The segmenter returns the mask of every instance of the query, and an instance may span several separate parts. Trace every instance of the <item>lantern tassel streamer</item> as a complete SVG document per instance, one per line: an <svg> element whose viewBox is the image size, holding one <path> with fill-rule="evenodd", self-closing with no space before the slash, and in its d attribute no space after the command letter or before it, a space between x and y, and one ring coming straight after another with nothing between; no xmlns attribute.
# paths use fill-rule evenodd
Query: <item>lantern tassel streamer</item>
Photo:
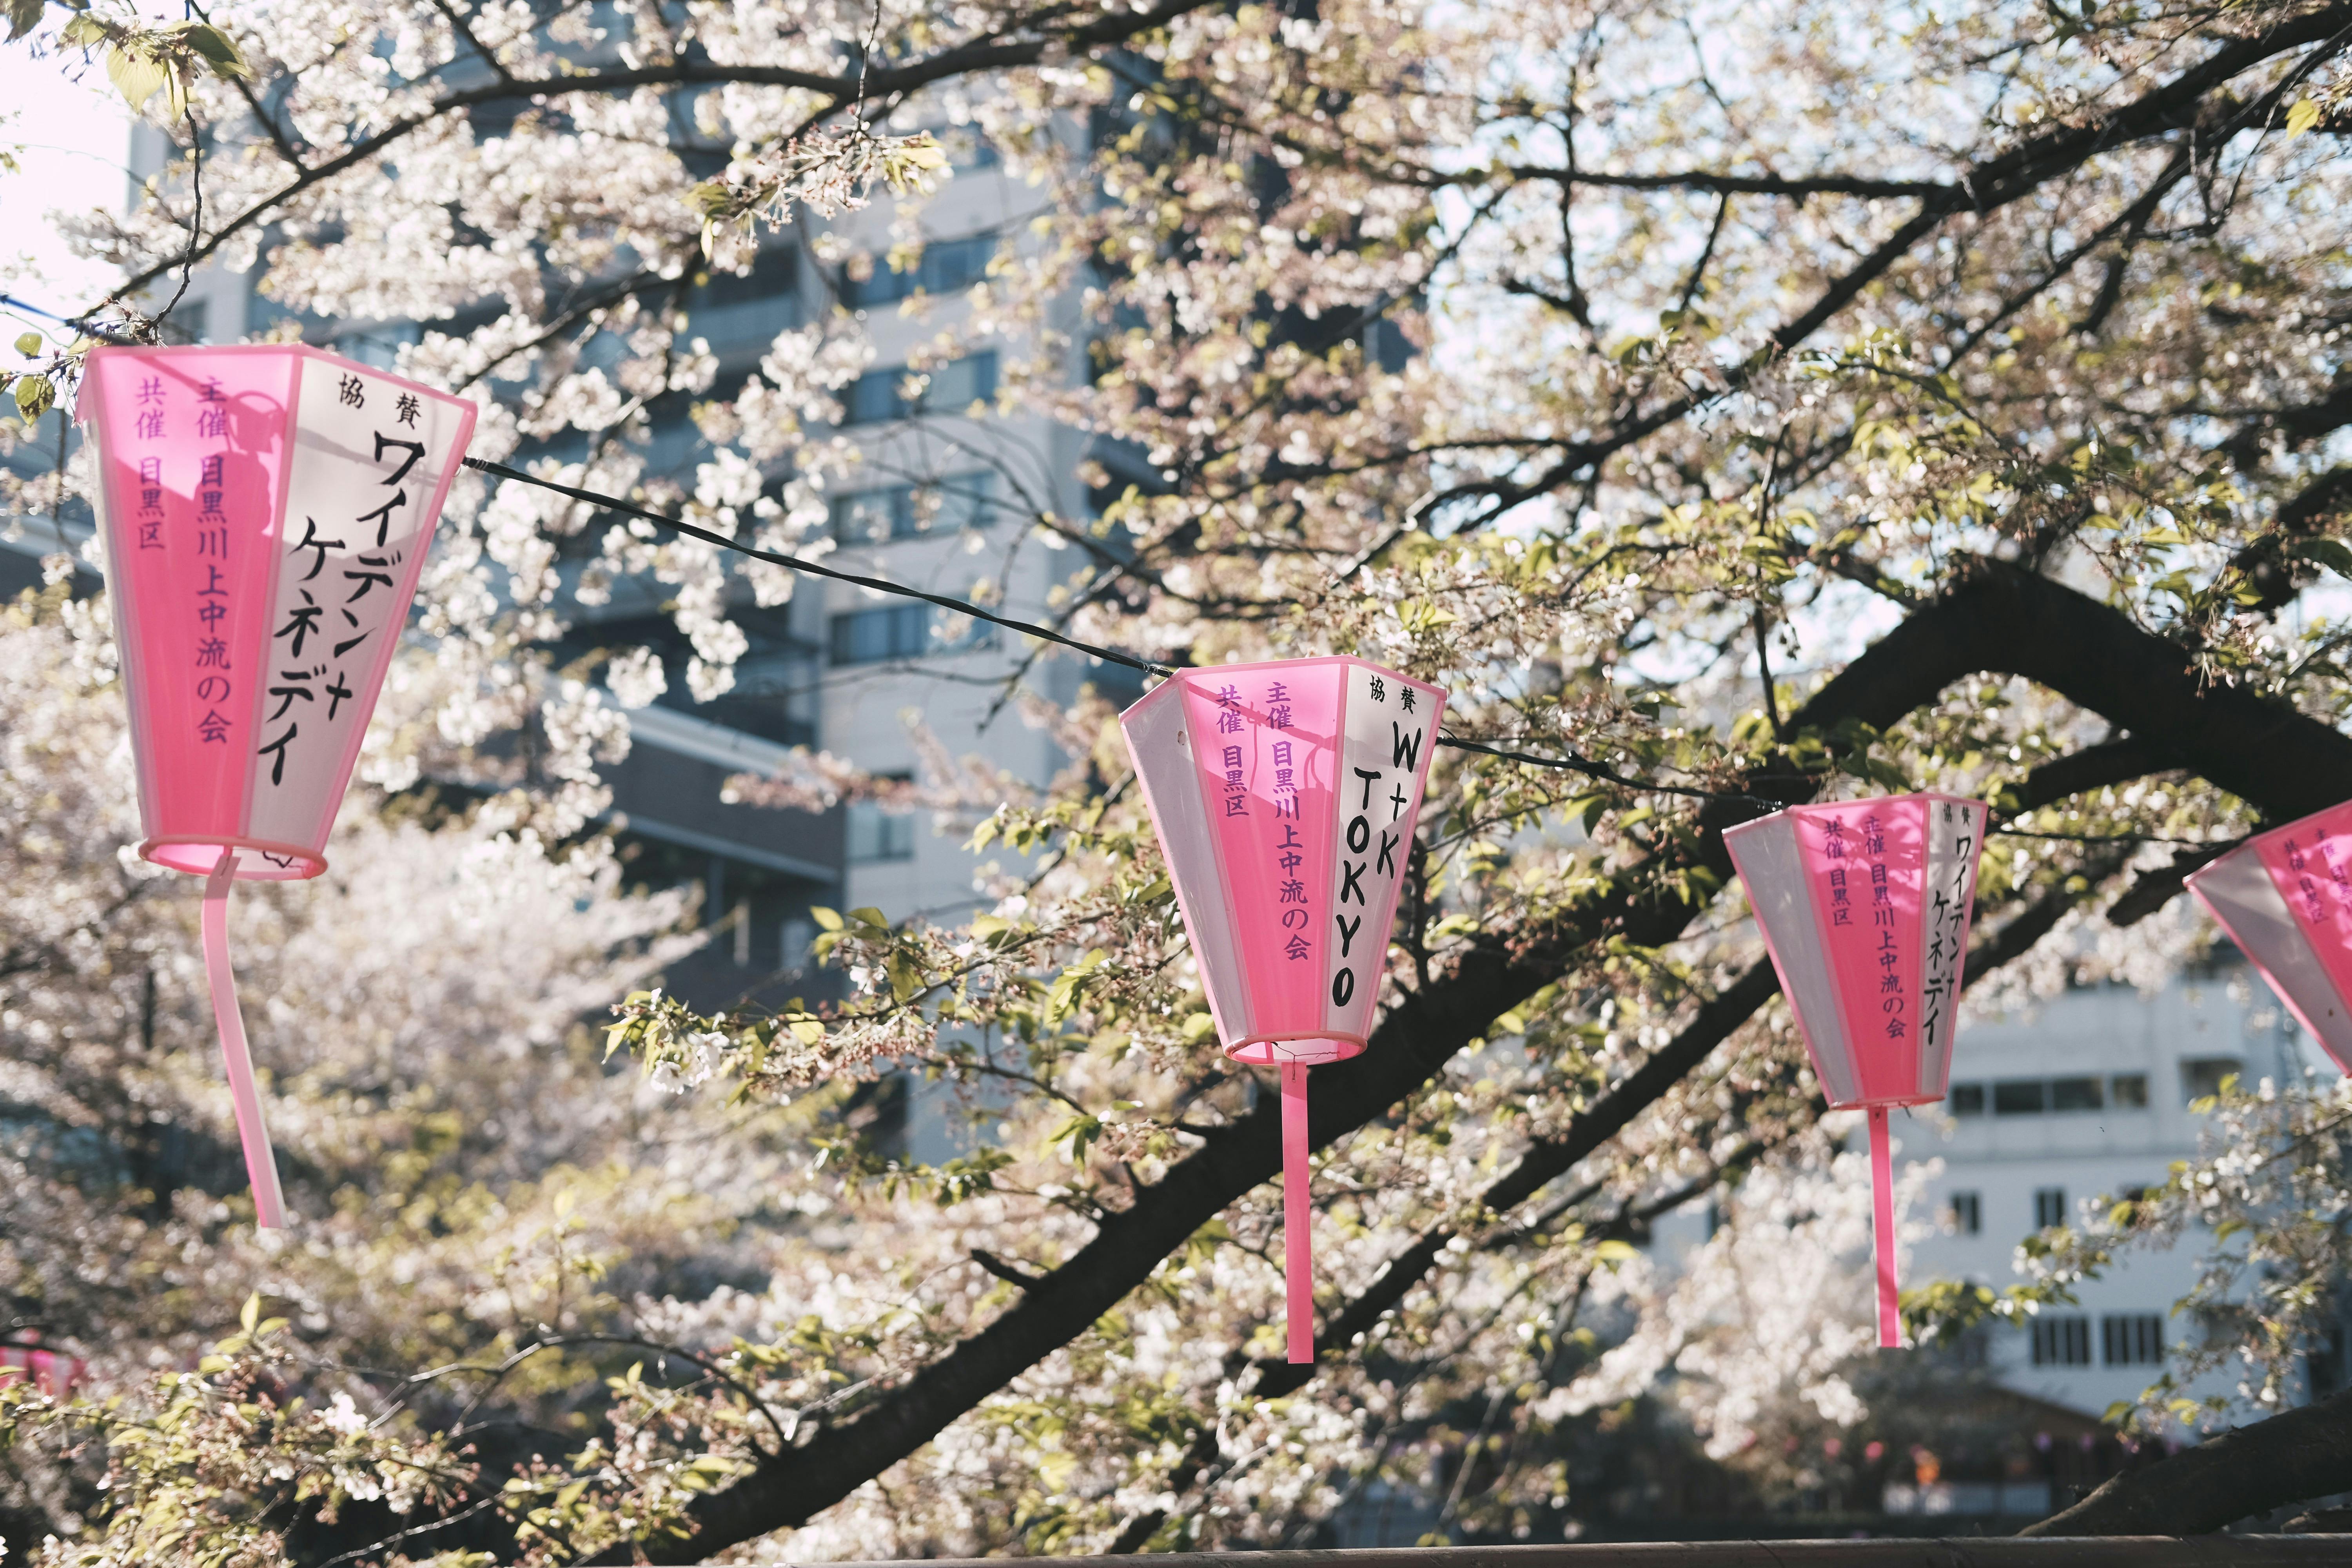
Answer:
<svg viewBox="0 0 2352 1568"><path fill-rule="evenodd" d="M227 909L236 856L226 849L207 881L202 907L202 939L215 1017L260 1228L283 1229L286 1222L275 1157L264 1117L236 989L227 938Z"/></svg>
<svg viewBox="0 0 2352 1568"><path fill-rule="evenodd" d="M1307 1101L1307 1065L1286 1059L1281 1068L1286 1328L1288 1363L1311 1365L1315 1359L1312 1304L1313 1268L1309 1187L1310 1160Z"/></svg>
<svg viewBox="0 0 2352 1568"><path fill-rule="evenodd" d="M1874 1244L1878 1303L1879 1347L1899 1349L1902 1343L1896 1268L1896 1248L1890 1133L1886 1110L1875 1105L1868 1110L1874 1199Z"/></svg>

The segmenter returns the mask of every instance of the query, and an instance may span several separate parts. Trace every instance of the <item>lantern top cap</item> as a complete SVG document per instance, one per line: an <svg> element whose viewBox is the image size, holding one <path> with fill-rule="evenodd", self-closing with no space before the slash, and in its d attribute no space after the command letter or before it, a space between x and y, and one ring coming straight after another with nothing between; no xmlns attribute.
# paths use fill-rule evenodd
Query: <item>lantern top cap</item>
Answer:
<svg viewBox="0 0 2352 1568"><path fill-rule="evenodd" d="M217 356L310 358L351 367L398 388L450 403L471 403L471 399L350 358L327 348L304 342L274 343L249 342L215 344L106 344L90 349L86 363L93 371L114 360L168 360L177 357ZM93 405L85 399L77 403L75 417L79 423Z"/></svg>
<svg viewBox="0 0 2352 1568"><path fill-rule="evenodd" d="M1414 678L1360 656L1335 654L1292 658L1181 667L1129 707L1129 712L1143 708L1189 682L1274 670L1296 670L1309 667L1358 666L1434 694L1442 694L1442 689L1428 681Z"/></svg>

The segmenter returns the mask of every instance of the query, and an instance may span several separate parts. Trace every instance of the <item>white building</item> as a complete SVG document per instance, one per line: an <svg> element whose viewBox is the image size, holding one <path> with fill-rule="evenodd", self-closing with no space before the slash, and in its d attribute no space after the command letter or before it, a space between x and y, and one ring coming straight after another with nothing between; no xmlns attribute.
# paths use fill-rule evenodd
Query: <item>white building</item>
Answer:
<svg viewBox="0 0 2352 1568"><path fill-rule="evenodd" d="M2171 1163L2196 1155L2202 1117L2189 1107L2234 1074L2247 1081L2298 1079L2307 1068L2334 1074L2253 970L2234 959L2214 969L2183 975L2152 996L2121 984L2070 990L2022 1017L1968 1024L1956 1044L1949 1097L1940 1110L1897 1119L1898 1160L1942 1159L1944 1170L1930 1189L1940 1232L1917 1244L1906 1263L1906 1282L1958 1278L1997 1287L2017 1282L2013 1263L2018 1244L2042 1226L2076 1223L2087 1205L2162 1182ZM1982 1350L2000 1382L2019 1392L2094 1415L2136 1396L2158 1375L2167 1345L2201 1335L2202 1326L2171 1315L2171 1306L2189 1289L2205 1237L2194 1234L2168 1252L2132 1251L2113 1273L2079 1287L2080 1306L2047 1309L2028 1327L1990 1332Z"/></svg>

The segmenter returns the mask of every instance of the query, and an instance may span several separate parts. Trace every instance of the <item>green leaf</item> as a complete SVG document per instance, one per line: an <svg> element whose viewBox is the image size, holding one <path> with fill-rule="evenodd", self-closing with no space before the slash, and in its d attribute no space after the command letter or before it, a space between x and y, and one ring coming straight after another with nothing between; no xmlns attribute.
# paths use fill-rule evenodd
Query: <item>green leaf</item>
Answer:
<svg viewBox="0 0 2352 1568"><path fill-rule="evenodd" d="M810 911L812 919L823 929L829 931L840 931L844 926L843 917L833 909L823 907L813 907Z"/></svg>
<svg viewBox="0 0 2352 1568"><path fill-rule="evenodd" d="M44 375L25 375L16 379L14 385L14 398L23 417L28 422L38 419L56 404L56 391L52 383Z"/></svg>
<svg viewBox="0 0 2352 1568"><path fill-rule="evenodd" d="M224 79L236 78L251 79L253 72L234 42L217 27L200 23L185 26L184 38L189 47L213 67L215 74Z"/></svg>
<svg viewBox="0 0 2352 1568"><path fill-rule="evenodd" d="M40 353L45 341L38 332L29 331L19 335L15 342L15 348L19 354L29 358Z"/></svg>
<svg viewBox="0 0 2352 1568"><path fill-rule="evenodd" d="M1639 1256L1639 1250L1629 1243L1620 1239L1612 1238L1601 1242L1594 1248L1595 1259L1604 1265L1613 1267L1632 1260Z"/></svg>
<svg viewBox="0 0 2352 1568"><path fill-rule="evenodd" d="M141 110L156 91L165 86L169 74L163 63L146 50L117 47L108 52L106 65L109 79L134 111Z"/></svg>
<svg viewBox="0 0 2352 1568"><path fill-rule="evenodd" d="M903 952L892 952L887 961L885 967L890 982L894 1001L903 1005L919 993L923 984L921 973L916 963Z"/></svg>
<svg viewBox="0 0 2352 1568"><path fill-rule="evenodd" d="M2290 108L2285 120L2285 128L2289 138L2298 137L2314 128L2321 118L2321 107L2314 100L2305 97Z"/></svg>

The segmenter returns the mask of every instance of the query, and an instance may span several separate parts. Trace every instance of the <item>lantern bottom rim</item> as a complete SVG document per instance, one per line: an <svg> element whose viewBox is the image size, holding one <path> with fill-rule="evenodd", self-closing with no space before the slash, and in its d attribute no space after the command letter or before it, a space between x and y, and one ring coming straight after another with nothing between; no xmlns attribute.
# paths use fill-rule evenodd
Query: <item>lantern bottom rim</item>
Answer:
<svg viewBox="0 0 2352 1568"><path fill-rule="evenodd" d="M155 836L142 843L139 852L143 859L168 868L206 878L213 874L225 849L248 852L240 854L233 876L235 880L295 880L313 879L326 871L328 862L320 852L301 846L240 836L194 834Z"/></svg>
<svg viewBox="0 0 2352 1568"><path fill-rule="evenodd" d="M1903 1096L1865 1097L1844 1100L1827 1100L1827 1109L1833 1110L1854 1110L1906 1109L1940 1103L1948 1097L1948 1089L1936 1093Z"/></svg>
<svg viewBox="0 0 2352 1568"><path fill-rule="evenodd" d="M1254 1066L1324 1065L1346 1060L1362 1053L1367 1045L1363 1040L1319 1035L1258 1037L1223 1048L1228 1058Z"/></svg>

